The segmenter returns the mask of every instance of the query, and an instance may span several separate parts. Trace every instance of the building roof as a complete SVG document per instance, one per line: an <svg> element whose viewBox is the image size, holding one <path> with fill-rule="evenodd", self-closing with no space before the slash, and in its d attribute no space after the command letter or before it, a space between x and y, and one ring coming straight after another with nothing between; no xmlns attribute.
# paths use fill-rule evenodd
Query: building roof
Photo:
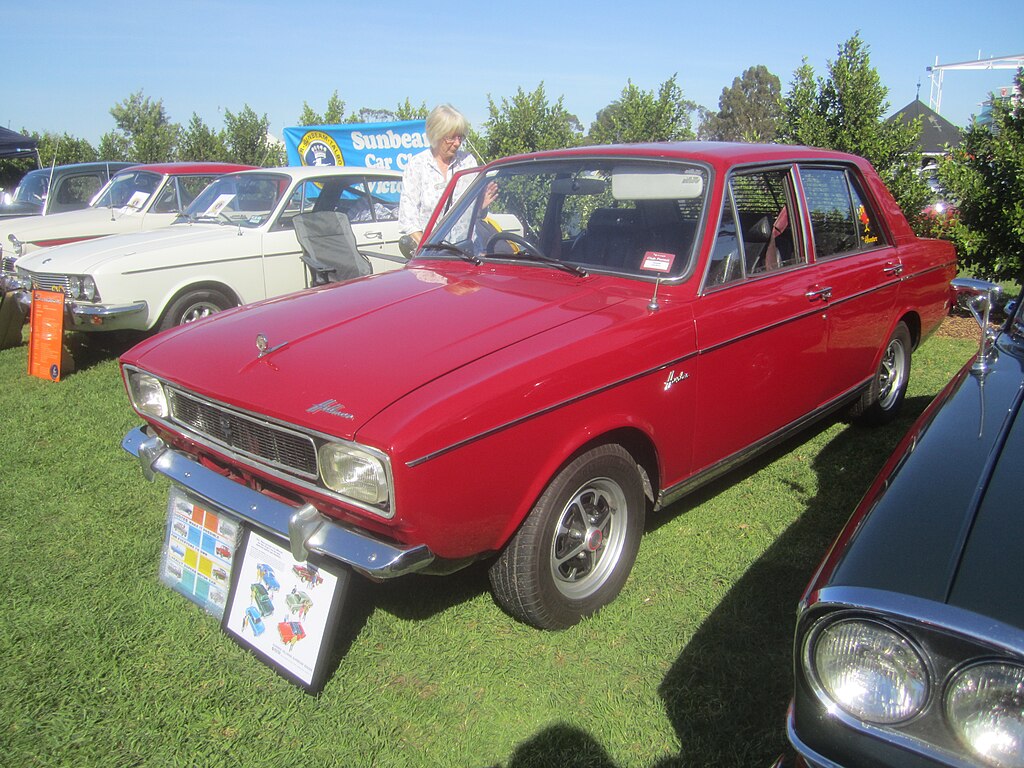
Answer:
<svg viewBox="0 0 1024 768"><path fill-rule="evenodd" d="M921 130L920 143L922 154L927 155L945 155L948 147L957 147L961 142L962 130L944 118L919 99L916 99L898 111L885 122L891 122L897 120L907 124L919 117L921 118Z"/></svg>

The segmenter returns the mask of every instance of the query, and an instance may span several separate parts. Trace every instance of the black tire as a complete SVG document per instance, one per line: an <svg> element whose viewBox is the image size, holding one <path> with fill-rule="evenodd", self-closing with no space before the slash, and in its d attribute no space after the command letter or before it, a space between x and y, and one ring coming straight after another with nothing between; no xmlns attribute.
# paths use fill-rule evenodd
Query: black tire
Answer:
<svg viewBox="0 0 1024 768"><path fill-rule="evenodd" d="M610 444L591 449L567 465L551 481L515 535L488 571L496 601L514 617L542 629L560 629L572 626L613 600L620 592L635 560L643 529L646 503L639 468L628 452L619 445Z"/></svg>
<svg viewBox="0 0 1024 768"><path fill-rule="evenodd" d="M889 423L897 417L905 399L911 369L912 345L910 332L905 323L901 322L896 327L886 346L877 372L868 388L851 410L851 417L861 424L877 426Z"/></svg>
<svg viewBox="0 0 1024 768"><path fill-rule="evenodd" d="M234 303L218 290L212 289L201 289L187 292L174 300L165 312L159 324L159 330L163 331L181 325L186 324L232 307Z"/></svg>

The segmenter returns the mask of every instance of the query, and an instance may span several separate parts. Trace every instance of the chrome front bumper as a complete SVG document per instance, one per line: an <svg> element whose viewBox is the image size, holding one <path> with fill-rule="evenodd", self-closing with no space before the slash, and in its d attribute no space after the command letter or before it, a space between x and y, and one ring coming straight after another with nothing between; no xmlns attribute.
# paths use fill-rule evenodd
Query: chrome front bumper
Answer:
<svg viewBox="0 0 1024 768"><path fill-rule="evenodd" d="M65 304L66 327L84 330L146 330L145 321L147 316L148 304L144 301L123 305L102 305L82 303L70 300ZM19 307L27 314L31 311L32 291L21 286L13 295ZM132 319L141 312L142 321L133 323Z"/></svg>
<svg viewBox="0 0 1024 768"><path fill-rule="evenodd" d="M388 579L423 569L435 559L426 545L403 547L381 541L364 532L346 526L321 514L311 504L296 508L268 497L204 467L181 452L171 449L159 438L148 436L141 427L125 435L121 447L138 459L145 477L150 481L161 473L193 497L267 532L288 540L293 557L299 561L305 561L312 552L338 561L373 579Z"/></svg>

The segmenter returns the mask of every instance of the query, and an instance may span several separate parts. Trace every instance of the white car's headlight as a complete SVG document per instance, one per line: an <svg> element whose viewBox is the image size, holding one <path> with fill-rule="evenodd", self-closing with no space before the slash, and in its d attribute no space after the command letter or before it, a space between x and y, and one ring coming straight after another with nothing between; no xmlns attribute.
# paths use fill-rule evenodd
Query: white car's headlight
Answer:
<svg viewBox="0 0 1024 768"><path fill-rule="evenodd" d="M167 398L162 383L151 375L138 371L130 371L127 376L128 388L133 404L140 413L157 418L166 418L169 412Z"/></svg>
<svg viewBox="0 0 1024 768"><path fill-rule="evenodd" d="M92 302L98 300L98 293L94 279L90 275L86 275L81 278L81 296L86 300Z"/></svg>
<svg viewBox="0 0 1024 768"><path fill-rule="evenodd" d="M1024 768L1024 666L1002 662L984 662L963 669L954 676L946 692L945 707L949 723L959 739L972 753L986 764L1000 768Z"/></svg>
<svg viewBox="0 0 1024 768"><path fill-rule="evenodd" d="M67 278L68 292L68 297L71 299L77 299L81 297L81 290L82 288L81 279L77 276L72 275Z"/></svg>
<svg viewBox="0 0 1024 768"><path fill-rule="evenodd" d="M389 498L388 477L384 462L376 456L357 447L336 443L326 443L319 448L318 454L321 479L328 488L337 493L368 504L377 505L387 502Z"/></svg>
<svg viewBox="0 0 1024 768"><path fill-rule="evenodd" d="M928 673L921 656L908 639L889 626L874 621L859 619L844 619L825 625L811 634L803 657L811 677L822 689L819 693L850 715L870 723L885 725L903 722L920 713L928 700Z"/></svg>

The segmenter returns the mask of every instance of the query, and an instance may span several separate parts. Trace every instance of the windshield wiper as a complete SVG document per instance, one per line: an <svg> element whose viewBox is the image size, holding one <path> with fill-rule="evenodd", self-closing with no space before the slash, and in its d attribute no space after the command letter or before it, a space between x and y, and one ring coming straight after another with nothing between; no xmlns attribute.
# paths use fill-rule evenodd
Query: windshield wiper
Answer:
<svg viewBox="0 0 1024 768"><path fill-rule="evenodd" d="M420 247L423 250L431 249L440 250L456 254L462 258L478 266L483 262L477 257L464 249L446 241L427 243Z"/></svg>
<svg viewBox="0 0 1024 768"><path fill-rule="evenodd" d="M514 259L523 258L550 265L581 277L585 277L590 274L581 266L564 262L558 259L549 256L533 247L525 248L521 247L519 251L515 253L504 253L492 252L481 254L485 258Z"/></svg>

